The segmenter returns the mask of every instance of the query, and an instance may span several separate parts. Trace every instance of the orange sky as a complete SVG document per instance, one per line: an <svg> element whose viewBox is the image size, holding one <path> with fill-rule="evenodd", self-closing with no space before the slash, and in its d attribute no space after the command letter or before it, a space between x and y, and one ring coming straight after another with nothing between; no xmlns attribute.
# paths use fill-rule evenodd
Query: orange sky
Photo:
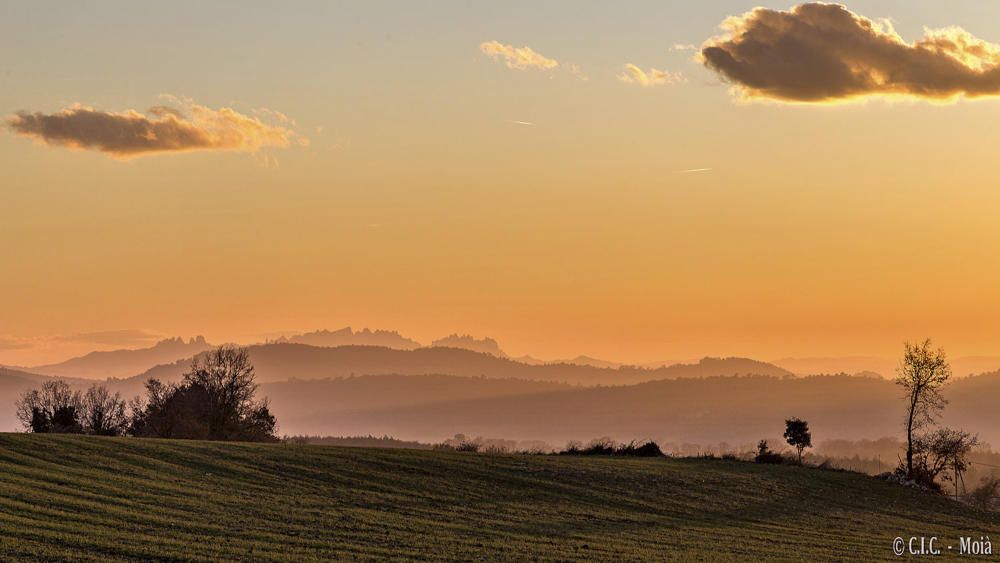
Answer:
<svg viewBox="0 0 1000 563"><path fill-rule="evenodd" d="M39 138L42 120L0 133L0 236L4 250L0 266L0 363L25 365L54 360L94 348L144 345L133 336L95 340L78 334L136 329L163 336L203 334L213 341L256 341L271 333L347 326L396 329L424 343L455 331L495 337L508 353L553 358L581 354L634 362L714 355L785 356L896 355L903 340L932 337L954 355L1000 354L1000 295L992 289L1000 269L994 148L1000 144L1000 103L990 98L941 104L915 98L862 100L834 106L744 100L687 49L719 34L716 24L749 8L733 1L695 8L666 3L688 15L665 31L649 22L626 34L624 20L600 19L601 5L565 22L544 9L530 25L491 19L490 9L434 8L466 25L412 28L405 13L388 16L376 6L347 8L352 18L320 4L274 20L275 34L257 33L268 13L241 14L218 36L207 31L216 13L195 24L171 17L159 27L125 4L116 15L148 32L105 30L135 49L97 38L59 62L45 55L97 14L48 14L66 38L19 37L15 27L47 16L29 9L0 24L0 109L54 116L78 102L100 116L129 116L171 138L152 153L73 149ZM897 3L864 2L850 8L869 17L892 17L903 41L917 41L927 27L963 26L979 38L1000 40L1000 31L984 24L996 9L960 2L952 10L904 9ZM184 122L145 110L166 104L186 111ZM655 22L667 8L637 3ZM341 34L320 34L323 21L342 26ZM184 29L183 46L167 31Z"/></svg>

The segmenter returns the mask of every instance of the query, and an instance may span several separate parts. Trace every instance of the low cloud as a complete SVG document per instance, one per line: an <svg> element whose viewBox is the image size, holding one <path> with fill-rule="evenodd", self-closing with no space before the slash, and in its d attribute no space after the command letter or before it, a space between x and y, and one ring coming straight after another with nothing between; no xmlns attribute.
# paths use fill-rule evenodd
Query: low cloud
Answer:
<svg viewBox="0 0 1000 563"><path fill-rule="evenodd" d="M722 23L723 35L709 40L702 46L700 57L704 64L734 86L743 97L798 102L826 102L877 96L903 96L937 100L1000 95L1000 46L986 42L957 27L926 31L923 38L913 43L906 42L897 34L888 20L873 20L852 12L842 5L808 2L786 11L757 8L740 16L730 17Z"/></svg>
<svg viewBox="0 0 1000 563"><path fill-rule="evenodd" d="M515 47L511 45L504 45L496 40L480 43L480 51L494 60L503 61L508 68L520 70L531 69L550 70L559 66L558 61L546 57L526 46L522 47Z"/></svg>
<svg viewBox="0 0 1000 563"><path fill-rule="evenodd" d="M162 337L157 334L138 329L123 329L121 330L113 330L78 333L53 337L52 340L62 342L74 342L107 345L127 345L153 343Z"/></svg>
<svg viewBox="0 0 1000 563"><path fill-rule="evenodd" d="M633 64L625 64L622 72L617 75L618 80L627 83L640 85L644 87L660 85L666 85L679 83L684 81L684 76L680 73L673 73L666 71L651 68L645 71Z"/></svg>
<svg viewBox="0 0 1000 563"><path fill-rule="evenodd" d="M32 347L31 344L22 340L11 338L0 337L0 351L5 351L27 349Z"/></svg>
<svg viewBox="0 0 1000 563"><path fill-rule="evenodd" d="M307 142L285 126L289 120L279 112L257 110L258 118L244 115L230 108L213 109L184 100L180 107L162 105L151 107L144 114L134 110L119 112L103 111L80 105L75 105L52 114L21 112L7 118L7 126L15 133L35 139L50 145L99 151L120 158L125 158L148 154L201 150L223 150L253 152L266 147L282 148ZM273 117L282 124L270 124L260 118Z"/></svg>

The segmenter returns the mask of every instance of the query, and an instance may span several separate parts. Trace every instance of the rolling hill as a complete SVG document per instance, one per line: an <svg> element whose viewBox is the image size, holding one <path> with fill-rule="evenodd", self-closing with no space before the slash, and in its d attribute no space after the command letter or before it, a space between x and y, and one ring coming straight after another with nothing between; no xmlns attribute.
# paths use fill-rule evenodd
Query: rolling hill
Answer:
<svg viewBox="0 0 1000 563"><path fill-rule="evenodd" d="M0 560L149 560L246 561L424 558L474 560L625 560L705 559L872 560L892 559L892 539L901 535L934 535L957 550L959 536L1000 536L1000 521L995 514L978 512L941 497L851 473L702 459L611 459L344 448L324 446L270 445L7 434L0 441Z"/></svg>
<svg viewBox="0 0 1000 563"><path fill-rule="evenodd" d="M210 349L211 345L207 343L202 336L185 341L180 338L165 339L148 348L107 351L95 351L80 357L70 359L60 363L26 368L29 372L53 376L96 379L117 378L126 378L145 371L157 365L171 363L190 357Z"/></svg>
<svg viewBox="0 0 1000 563"><path fill-rule="evenodd" d="M559 448L571 439L585 441L604 436L620 440L651 438L666 443L716 445L723 442L746 451L762 438L779 444L785 417L795 416L808 420L816 441L839 439L856 440L902 435L903 406L897 385L880 378L839 375L790 378L754 376L669 379L625 386L545 388L525 382L434 376L426 393L419 393L426 376L394 377L391 385L375 377L319 382L292 382L262 385L260 392L272 397L272 408L285 434L390 435L401 439L436 442L455 434L517 440L541 440ZM944 393L950 402L944 413L943 424L975 432L990 445L1000 444L1000 412L995 407L995 398L1000 391L1000 374L958 379Z"/></svg>

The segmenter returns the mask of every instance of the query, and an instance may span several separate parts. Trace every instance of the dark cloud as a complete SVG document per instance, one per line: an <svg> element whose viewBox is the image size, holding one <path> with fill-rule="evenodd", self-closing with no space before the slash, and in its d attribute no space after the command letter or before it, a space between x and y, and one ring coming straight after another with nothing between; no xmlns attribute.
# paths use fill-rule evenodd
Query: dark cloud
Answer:
<svg viewBox="0 0 1000 563"><path fill-rule="evenodd" d="M729 18L721 25L725 35L706 41L701 50L701 58L706 66L715 71L748 97L805 102L824 102L878 95L900 95L930 99L948 99L960 96L975 97L1000 95L1000 46L985 42L958 28L926 31L925 37L914 43L907 43L894 31L889 21L875 21L853 13L841 5L809 2L785 11L757 8L743 15Z"/></svg>
<svg viewBox="0 0 1000 563"><path fill-rule="evenodd" d="M230 150L255 151L263 147L288 147L295 133L285 127L268 124L255 117L246 116L228 108L214 109L190 103L184 110L166 106L153 106L145 114L132 110L121 112L107 112L77 105L52 114L20 112L7 119L7 125L14 132L43 141L48 144L101 151L121 158L143 154L198 150Z"/></svg>

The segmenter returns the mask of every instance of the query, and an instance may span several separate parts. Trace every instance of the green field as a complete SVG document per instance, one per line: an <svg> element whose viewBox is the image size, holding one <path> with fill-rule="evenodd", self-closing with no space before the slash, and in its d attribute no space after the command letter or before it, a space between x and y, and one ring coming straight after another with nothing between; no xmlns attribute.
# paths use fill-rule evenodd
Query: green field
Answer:
<svg viewBox="0 0 1000 563"><path fill-rule="evenodd" d="M854 474L795 467L697 459L604 459L341 448L322 446L237 444L45 435L0 434L0 559L108 559L263 560L356 559L702 559L771 557L892 559L891 542L897 535L938 535L958 547L958 535L1000 537L1000 519L957 505L947 500Z"/></svg>

